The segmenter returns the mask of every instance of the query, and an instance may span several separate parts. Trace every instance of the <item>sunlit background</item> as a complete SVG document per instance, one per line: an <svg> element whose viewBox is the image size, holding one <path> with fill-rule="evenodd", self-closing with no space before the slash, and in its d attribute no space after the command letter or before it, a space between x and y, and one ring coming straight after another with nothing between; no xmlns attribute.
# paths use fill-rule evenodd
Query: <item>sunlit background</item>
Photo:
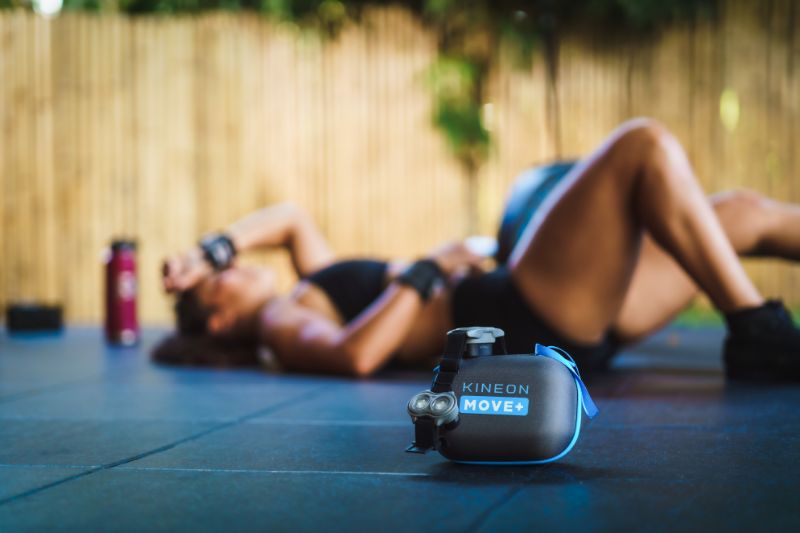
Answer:
<svg viewBox="0 0 800 533"><path fill-rule="evenodd" d="M191 245L202 232L221 228L247 211L275 202L292 201L309 210L342 255L415 256L446 239L494 233L508 187L517 173L534 163L582 156L624 119L645 114L663 121L684 143L707 190L749 186L779 198L800 202L798 146L800 95L800 6L794 1L686 0L669 2L608 0L463 2L440 0L409 2L288 1L89 0L0 1L0 191L0 307L18 299L64 303L68 320L96 322L102 317L102 251L115 236L137 239L141 319L149 323L169 320L169 301L159 290L160 258ZM792 266L763 261L747 265L763 291L800 305L800 274ZM281 255L260 255L251 260L276 265L290 283L288 264Z"/></svg>

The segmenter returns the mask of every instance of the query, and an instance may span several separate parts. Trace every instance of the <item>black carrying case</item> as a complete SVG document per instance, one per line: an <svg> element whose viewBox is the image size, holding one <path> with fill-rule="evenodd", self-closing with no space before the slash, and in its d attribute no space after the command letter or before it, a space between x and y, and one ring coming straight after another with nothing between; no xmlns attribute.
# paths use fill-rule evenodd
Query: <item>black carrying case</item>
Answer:
<svg viewBox="0 0 800 533"><path fill-rule="evenodd" d="M458 462L493 464L534 464L555 461L567 454L577 441L581 429L582 409L592 418L597 410L580 378L576 364L559 348L537 345L534 354L505 355L504 342L498 342L487 355L468 355L469 332L477 330L497 330L493 328L460 328L448 333L448 345L440 365L436 370L430 394L454 394L458 405L458 420L436 429L430 445L448 459ZM415 448L421 436L420 432L429 430L416 419L417 438L409 451L423 451Z"/></svg>

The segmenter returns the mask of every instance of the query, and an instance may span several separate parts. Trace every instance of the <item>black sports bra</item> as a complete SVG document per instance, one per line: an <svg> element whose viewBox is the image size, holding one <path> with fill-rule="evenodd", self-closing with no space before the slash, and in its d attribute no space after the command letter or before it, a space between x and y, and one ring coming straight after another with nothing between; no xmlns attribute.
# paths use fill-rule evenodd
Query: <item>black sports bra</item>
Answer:
<svg viewBox="0 0 800 533"><path fill-rule="evenodd" d="M325 292L346 322L350 322L380 296L386 285L386 276L388 264L382 261L368 260L346 260L331 265L313 273L305 278Z"/></svg>

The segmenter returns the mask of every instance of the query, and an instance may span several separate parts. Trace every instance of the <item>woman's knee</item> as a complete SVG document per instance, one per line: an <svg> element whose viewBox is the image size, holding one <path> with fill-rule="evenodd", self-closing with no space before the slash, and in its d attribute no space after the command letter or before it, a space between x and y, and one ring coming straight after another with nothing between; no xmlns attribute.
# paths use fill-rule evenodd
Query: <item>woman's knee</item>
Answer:
<svg viewBox="0 0 800 533"><path fill-rule="evenodd" d="M683 150L678 140L666 127L655 119L642 117L629 120L620 125L612 135L612 151L616 160L635 165L638 170L656 160L663 160L665 154L672 158L676 156L683 157Z"/></svg>
<svg viewBox="0 0 800 533"><path fill-rule="evenodd" d="M677 137L661 123L653 119L645 118L638 118L624 124L627 129L626 137L630 140L627 149L635 152L639 170L641 174L651 180L655 180L668 188L690 190L698 194L703 194L688 158L686 151Z"/></svg>
<svg viewBox="0 0 800 533"><path fill-rule="evenodd" d="M679 142L666 127L655 119L641 117L626 121L615 130L597 152L587 159L590 168L599 170L590 174L619 191L631 191L640 178L647 175L659 180L679 181L679 185L687 180L691 181L695 179L691 171L671 172L664 166L688 165L684 151Z"/></svg>
<svg viewBox="0 0 800 533"><path fill-rule="evenodd" d="M748 189L737 189L718 193L710 197L712 205L717 213L748 220L756 221L766 217L770 211L770 207L773 201L759 192Z"/></svg>
<svg viewBox="0 0 800 533"><path fill-rule="evenodd" d="M773 219L772 214L774 201L760 193L749 189L738 189L715 194L709 199L721 223L729 238L738 252L743 253L756 252L762 238L768 231Z"/></svg>
<svg viewBox="0 0 800 533"><path fill-rule="evenodd" d="M624 122L618 129L620 140L623 144L631 145L639 149L643 149L666 146L676 143L677 141L673 134L663 124L656 120L648 117L638 117Z"/></svg>

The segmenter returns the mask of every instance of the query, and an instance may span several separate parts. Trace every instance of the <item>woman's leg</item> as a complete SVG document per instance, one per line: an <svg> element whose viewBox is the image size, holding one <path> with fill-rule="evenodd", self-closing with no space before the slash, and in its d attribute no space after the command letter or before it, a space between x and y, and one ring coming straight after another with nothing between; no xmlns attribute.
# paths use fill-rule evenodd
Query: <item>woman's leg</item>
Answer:
<svg viewBox="0 0 800 533"><path fill-rule="evenodd" d="M638 262L644 233L649 233L658 244L672 256L723 312L761 305L763 299L745 273L715 214L702 191L678 142L662 127L652 121L640 119L623 124L602 147L575 169L532 221L510 258L512 276L529 304L560 333L579 342L597 342L615 321L621 310Z"/></svg>
<svg viewBox="0 0 800 533"><path fill-rule="evenodd" d="M698 292L697 286L676 261L647 235L642 246L642 251L620 313L611 328L617 337L626 342L634 342L659 329L670 321L691 302ZM735 251L742 256L771 256L794 260L800 259L800 207L772 200L752 191L741 190L722 193L710 196L709 201Z"/></svg>
<svg viewBox="0 0 800 533"><path fill-rule="evenodd" d="M742 190L720 193L711 197L712 204L734 247L741 255L776 257L796 261L800 260L800 206L773 200L753 191Z"/></svg>

